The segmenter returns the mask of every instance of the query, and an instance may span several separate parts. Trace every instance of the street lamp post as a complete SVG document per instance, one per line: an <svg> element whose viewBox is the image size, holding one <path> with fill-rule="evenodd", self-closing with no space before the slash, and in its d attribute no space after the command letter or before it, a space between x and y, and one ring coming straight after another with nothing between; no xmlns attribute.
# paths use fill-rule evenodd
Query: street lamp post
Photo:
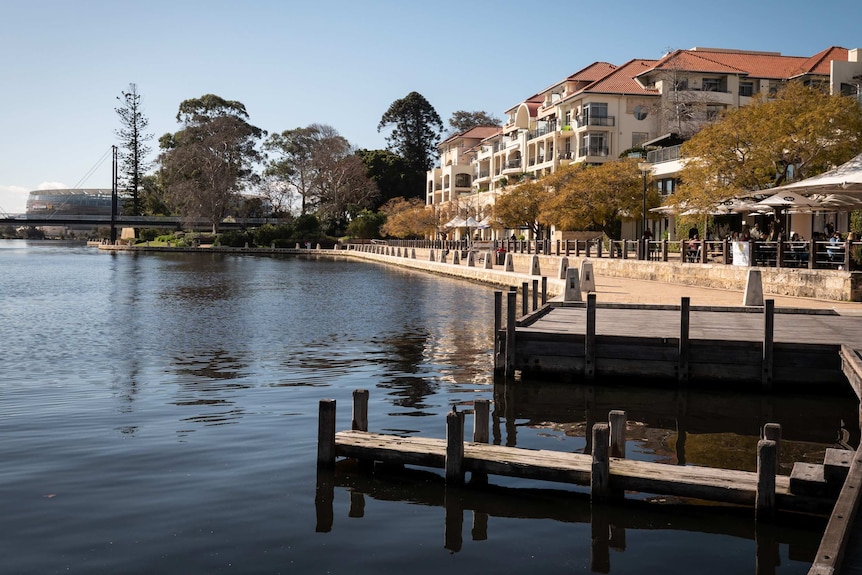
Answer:
<svg viewBox="0 0 862 575"><path fill-rule="evenodd" d="M646 243L647 217L646 213L647 207L647 174L651 166L648 162L640 162L638 166L642 174L642 222L641 237L643 241L643 259L646 259L648 247Z"/></svg>

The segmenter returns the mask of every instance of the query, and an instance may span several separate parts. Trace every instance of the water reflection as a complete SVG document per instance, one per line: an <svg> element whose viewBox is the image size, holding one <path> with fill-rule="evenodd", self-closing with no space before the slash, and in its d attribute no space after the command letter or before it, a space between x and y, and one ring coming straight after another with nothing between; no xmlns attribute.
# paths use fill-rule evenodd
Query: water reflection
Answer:
<svg viewBox="0 0 862 575"><path fill-rule="evenodd" d="M589 570L595 573L611 573L612 568L610 551L626 552L628 537L637 541L646 532L674 532L678 540L702 534L725 536L743 541L753 541L755 572L760 575L774 574L781 563L781 548L786 547L789 560L810 564L816 554L818 542L816 535L824 530L826 519L788 514L775 523L755 523L751 510L736 507L659 504L630 500L620 504L592 504L587 494L554 489L514 488L490 485L475 490L469 486L459 489L447 488L439 474L413 469L398 470L381 469L372 476L359 470L353 461L340 461L335 470L318 470L315 500L316 532L332 532L338 521L333 510L334 499L343 495L349 498L348 518L361 518L366 516L366 498L381 501L399 501L409 504L444 508L445 514L442 522L443 548L455 554L470 542L483 541L494 538L492 519L519 519L542 520L589 525L590 547ZM714 572L713 566L687 563L692 570ZM683 561L692 551L680 547L678 560ZM467 544L463 532L469 512L469 535Z"/></svg>

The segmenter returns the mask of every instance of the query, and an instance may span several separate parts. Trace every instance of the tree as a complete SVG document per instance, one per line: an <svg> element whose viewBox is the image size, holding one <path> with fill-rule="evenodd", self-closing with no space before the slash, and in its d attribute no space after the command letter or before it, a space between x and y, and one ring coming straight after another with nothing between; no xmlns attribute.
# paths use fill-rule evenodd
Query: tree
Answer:
<svg viewBox="0 0 862 575"><path fill-rule="evenodd" d="M383 115L378 125L378 132L391 126L392 130L386 139L390 150L402 156L411 170L423 174L432 167L437 154L437 146L443 127L440 117L428 101L420 94L414 91L410 93L404 98L394 101Z"/></svg>
<svg viewBox="0 0 862 575"><path fill-rule="evenodd" d="M496 117L483 111L477 111L469 112L460 110L454 112L447 122L451 129L449 134L463 133L475 127L491 126L500 127L502 122Z"/></svg>
<svg viewBox="0 0 862 575"><path fill-rule="evenodd" d="M301 197L301 214L316 211L321 222L329 232L343 231L352 216L370 205L377 194L377 186L368 176L364 163L346 139L330 126L313 124L305 128L299 128L271 135L264 144L264 148L274 156L267 164L265 173L276 180L272 184L285 193L294 192Z"/></svg>
<svg viewBox="0 0 862 575"><path fill-rule="evenodd" d="M494 216L504 227L515 229L523 227L529 228L535 237L540 237L544 225L540 218L543 204L548 201L551 192L547 184L547 179L537 181L532 180L517 185L502 193L497 199L494 206Z"/></svg>
<svg viewBox="0 0 862 575"><path fill-rule="evenodd" d="M366 239L379 238L381 226L385 223L386 219L385 214L371 211L366 209L361 211L356 217L351 220L347 227L347 233L350 237Z"/></svg>
<svg viewBox="0 0 862 575"><path fill-rule="evenodd" d="M788 183L815 175L850 159L862 149L862 110L852 97L826 94L819 88L806 86L798 82L790 82L777 92L773 98L758 97L750 105L730 111L720 121L705 128L682 146L682 154L686 159L675 201L697 208L711 205L728 198Z"/></svg>
<svg viewBox="0 0 862 575"><path fill-rule="evenodd" d="M582 230L601 231L612 238L618 239L621 218L641 218L643 213L643 181L637 158L625 158L595 166L574 164L561 169L546 178L546 184L556 191L543 205L540 218L564 230ZM651 185L648 189L646 199L647 209L659 205L658 191Z"/></svg>
<svg viewBox="0 0 862 575"><path fill-rule="evenodd" d="M367 175L377 186L379 194L370 207L373 209L377 209L391 199L399 197L424 197L424 184L426 180L425 173L412 171L403 157L388 150L372 150L360 149L356 153L362 160L366 168Z"/></svg>
<svg viewBox="0 0 862 575"><path fill-rule="evenodd" d="M390 200L383 205L380 210L386 217L386 221L380 230L384 235L399 238L432 236L436 233L438 225L436 210L432 207L425 205L424 201L417 198L410 198L398 197Z"/></svg>
<svg viewBox="0 0 862 575"><path fill-rule="evenodd" d="M145 131L150 121L141 111L141 97L137 92L137 84L129 83L129 90L123 92L116 98L123 103L114 110L119 115L122 128L115 131L121 143L119 154L120 164L121 184L132 201L124 203L124 210L132 215L141 215L142 207L139 196L139 192L144 174L149 167L149 163L145 159L152 149L146 144L154 135Z"/></svg>
<svg viewBox="0 0 862 575"><path fill-rule="evenodd" d="M210 93L199 98L186 100L181 103L176 118L183 128L174 134L165 134L160 140L161 153L159 159L168 203L176 208L184 218L205 217L212 224L213 234L218 233L219 222L227 215L236 198L245 186L256 180L252 165L261 158L255 144L266 132L248 123L245 106L237 101L229 101Z"/></svg>

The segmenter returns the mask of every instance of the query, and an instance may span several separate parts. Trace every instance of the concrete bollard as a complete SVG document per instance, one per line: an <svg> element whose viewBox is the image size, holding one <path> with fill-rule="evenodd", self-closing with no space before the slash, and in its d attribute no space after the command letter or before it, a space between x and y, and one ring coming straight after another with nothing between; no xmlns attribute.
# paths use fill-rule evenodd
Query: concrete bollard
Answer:
<svg viewBox="0 0 862 575"><path fill-rule="evenodd" d="M434 249L430 249L432 250L429 250L429 261L433 262L436 261L435 258L435 254Z"/></svg>
<svg viewBox="0 0 862 575"><path fill-rule="evenodd" d="M447 250L441 250L439 258L439 262L444 264L447 263L447 259L448 255L446 251Z"/></svg>
<svg viewBox="0 0 862 575"><path fill-rule="evenodd" d="M583 301L581 294L581 288L578 269L574 268L568 268L566 272L564 295L564 302L578 302Z"/></svg>
<svg viewBox="0 0 862 575"><path fill-rule="evenodd" d="M467 267L475 267L475 253L472 249L468 252L467 263Z"/></svg>
<svg viewBox="0 0 862 575"><path fill-rule="evenodd" d="M564 256L560 260L558 273L557 278L560 279L566 279L566 274L569 264L568 258Z"/></svg>
<svg viewBox="0 0 862 575"><path fill-rule="evenodd" d="M485 256L484 265L484 269L493 269L493 264L494 252L489 250Z"/></svg>
<svg viewBox="0 0 862 575"><path fill-rule="evenodd" d="M295 250L296 248L298 250L302 248L300 248L300 244L297 242L295 245Z"/></svg>
<svg viewBox="0 0 862 575"><path fill-rule="evenodd" d="M506 254L505 265L504 270L507 272L514 272L514 268L513 259L512 253L508 252Z"/></svg>
<svg viewBox="0 0 862 575"><path fill-rule="evenodd" d="M319 250L323 249L322 248L321 244L319 243L316 244L316 249Z"/></svg>
<svg viewBox="0 0 862 575"><path fill-rule="evenodd" d="M592 262L585 258L581 263L580 269L581 285L582 292L596 292L595 280Z"/></svg>
<svg viewBox="0 0 862 575"><path fill-rule="evenodd" d="M453 253L453 264L458 265L460 264L460 250L456 249Z"/></svg>
<svg viewBox="0 0 862 575"><path fill-rule="evenodd" d="M764 306L761 270L749 269L748 271L746 285L744 292L743 305L746 306Z"/></svg>
<svg viewBox="0 0 862 575"><path fill-rule="evenodd" d="M539 276L541 275L539 259L538 255L533 254L530 259L530 275Z"/></svg>
<svg viewBox="0 0 862 575"><path fill-rule="evenodd" d="M410 254L411 259L416 259L416 255L415 248L411 248L411 256Z"/></svg>

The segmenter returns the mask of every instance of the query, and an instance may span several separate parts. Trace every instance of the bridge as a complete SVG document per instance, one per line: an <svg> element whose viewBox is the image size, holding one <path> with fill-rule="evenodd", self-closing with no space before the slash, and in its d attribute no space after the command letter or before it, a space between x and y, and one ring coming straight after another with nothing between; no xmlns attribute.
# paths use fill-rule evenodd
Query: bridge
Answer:
<svg viewBox="0 0 862 575"><path fill-rule="evenodd" d="M204 218L185 218L177 216L118 216L112 220L111 216L81 215L46 215L42 216L29 214L27 215L7 215L0 218L0 227L11 226L15 227L28 226L102 226L145 228L175 228L201 230L211 230L212 222ZM231 218L220 221L219 228L225 229L241 229L269 224L277 225L286 221L278 218Z"/></svg>

